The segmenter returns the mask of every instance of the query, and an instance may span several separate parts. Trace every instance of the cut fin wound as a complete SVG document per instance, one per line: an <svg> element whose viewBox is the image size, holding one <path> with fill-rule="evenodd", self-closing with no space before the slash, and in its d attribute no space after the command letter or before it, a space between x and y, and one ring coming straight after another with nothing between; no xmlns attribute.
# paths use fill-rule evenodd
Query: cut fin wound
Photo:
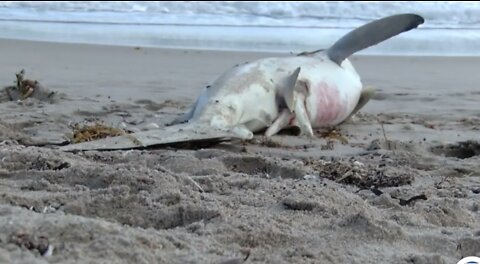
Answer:
<svg viewBox="0 0 480 264"><path fill-rule="evenodd" d="M280 113L280 114L277 118L268 128L265 133L265 135L267 138L272 136L276 134L281 130L285 128L289 123L292 117L292 114L289 109L284 108Z"/></svg>
<svg viewBox="0 0 480 264"><path fill-rule="evenodd" d="M382 18L366 24L348 33L340 39L327 50L327 54L330 60L339 65L348 57L356 52L377 44L403 32L413 29L424 23L424 18L415 14L399 14Z"/></svg>
<svg viewBox="0 0 480 264"><path fill-rule="evenodd" d="M285 87L284 87L282 96L284 99L287 106L290 111L290 112L294 112L295 108L295 98L294 93L296 84L301 68L299 67L287 78L286 82Z"/></svg>
<svg viewBox="0 0 480 264"><path fill-rule="evenodd" d="M305 105L305 98L302 93L302 95L295 99L295 122L296 126L300 128L301 132L301 135L305 135L311 138L313 138L313 130L311 126L308 114Z"/></svg>

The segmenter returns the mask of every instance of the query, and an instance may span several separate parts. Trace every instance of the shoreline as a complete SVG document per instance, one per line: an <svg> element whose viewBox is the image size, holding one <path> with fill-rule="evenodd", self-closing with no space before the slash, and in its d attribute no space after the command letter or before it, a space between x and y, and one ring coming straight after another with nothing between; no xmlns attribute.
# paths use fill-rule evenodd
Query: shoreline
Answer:
<svg viewBox="0 0 480 264"><path fill-rule="evenodd" d="M204 41L203 45L199 48L185 43L175 43L176 39L166 39L162 40L158 39L156 41L172 42L174 44L149 44L145 42L141 44L132 44L128 39L127 35L116 39L120 44L113 43L115 38L102 41L103 43L91 41L80 41L77 36L72 40L65 39L61 40L42 40L43 36L39 33L34 33L38 35L33 38L23 37L1 36L0 40L35 42L52 43L70 45L93 45L119 47L139 47L148 48L169 49L211 51L238 52L265 53L274 53L281 54L298 53L304 51L299 49L297 52L291 51L287 51L285 47L279 49L275 49L271 51L264 47L250 48L220 48L216 47L212 48L208 48L206 43L215 43L214 39L206 40L190 39L191 42ZM467 54L461 53L443 52L444 55L438 55L443 51L438 51L434 54L422 55L428 51L408 52L403 53L387 51L370 51L378 49L377 45L360 52L359 56L373 56L396 57L480 57L480 54ZM330 44L323 39L318 39L318 45L309 44L311 50L316 50L320 48L324 48ZM92 31L87 34L91 34L90 37L97 38L102 38L99 32ZM401 39L403 43L397 43L394 45L408 45L409 39ZM380 49L390 46L392 42L381 43ZM332 44L336 38L332 38L331 33L325 33L325 37L331 39ZM147 33L136 36L143 39ZM42 32L45 34L58 34L56 33ZM261 45L269 45L267 41ZM222 43L225 45L233 45L230 43ZM299 42L294 46L302 46ZM186 32L184 38L189 38ZM157 34L159 33L151 32L149 34Z"/></svg>
<svg viewBox="0 0 480 264"><path fill-rule="evenodd" d="M0 37L0 41L19 42L23 42L35 44L44 44L82 46L125 48L140 48L176 51L174 50L183 51L199 51L214 52L237 53L254 53L272 55L272 54L281 55L287 55L296 54L295 52L279 51L250 50L234 49L197 48L191 47L160 46L150 45L139 45L117 44L119 45L111 44L94 43L86 42L66 42L58 41L38 40L15 38ZM392 58L412 58L417 57L430 59L453 58L468 58L475 59L480 58L480 55L472 55L474 54L463 55L459 54L455 55L427 55L406 53L401 55L395 54L356 54L352 55L353 58L372 57L377 58L381 57Z"/></svg>

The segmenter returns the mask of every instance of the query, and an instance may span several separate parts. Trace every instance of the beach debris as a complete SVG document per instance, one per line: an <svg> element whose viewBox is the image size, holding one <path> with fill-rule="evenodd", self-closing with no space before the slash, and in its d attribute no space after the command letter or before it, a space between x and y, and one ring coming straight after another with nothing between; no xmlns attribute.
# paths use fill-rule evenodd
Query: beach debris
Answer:
<svg viewBox="0 0 480 264"><path fill-rule="evenodd" d="M136 149L149 147L162 146L189 147L187 148L210 146L225 141L235 139L235 135L229 131L214 129L208 126L185 124L179 124L179 125L157 129L113 136L103 134L104 138L100 138L89 141L85 141L64 146L59 147L60 150L65 151L105 150ZM86 134L86 138L91 138L90 134Z"/></svg>
<svg viewBox="0 0 480 264"><path fill-rule="evenodd" d="M412 197L408 199L404 199L396 197L397 196L389 195L394 199L399 200L399 204L402 206L406 206L409 205L415 201L420 200L426 200L428 199L426 195L425 194L421 194ZM374 187L370 187L372 188L361 188L354 193L357 193L363 190L369 190L374 194L377 196L379 196L383 194L384 192Z"/></svg>
<svg viewBox="0 0 480 264"><path fill-rule="evenodd" d="M42 255L42 256L47 257L48 257L52 256L54 248L53 245L49 244L45 253L43 254Z"/></svg>
<svg viewBox="0 0 480 264"><path fill-rule="evenodd" d="M14 75L16 75L15 85L7 87L4 90L7 95L9 101L22 101L28 98L35 98L42 101L51 101L56 93L45 88L36 80L26 79L25 76L25 70L23 69Z"/></svg>
<svg viewBox="0 0 480 264"><path fill-rule="evenodd" d="M364 164L358 161L354 161L353 164L355 166L359 167L363 167L364 165Z"/></svg>
<svg viewBox="0 0 480 264"><path fill-rule="evenodd" d="M316 175L314 175L308 174L304 176L303 179L306 180L317 180L320 178Z"/></svg>
<svg viewBox="0 0 480 264"><path fill-rule="evenodd" d="M45 206L42 210L41 212L44 214L50 213L54 213L57 209L51 205L47 205L49 206Z"/></svg>
<svg viewBox="0 0 480 264"><path fill-rule="evenodd" d="M392 198L397 199L399 200L399 204L402 206L404 206L408 205L417 200L427 200L427 198L425 194L420 194L422 195L417 195L410 198L406 200L405 199L399 198L392 196Z"/></svg>
<svg viewBox="0 0 480 264"><path fill-rule="evenodd" d="M417 200L427 200L427 198L425 194L421 194L421 195L414 196L407 200L400 199L400 205L405 206L403 205L408 205L413 202Z"/></svg>
<svg viewBox="0 0 480 264"><path fill-rule="evenodd" d="M379 196L383 194L384 193L380 190L375 188L370 188L370 191L376 195L377 196Z"/></svg>
<svg viewBox="0 0 480 264"><path fill-rule="evenodd" d="M383 192L379 189L378 189L373 186L369 188L362 188L358 189L355 193L359 193L360 191L367 190L371 191L374 195L379 196L383 194Z"/></svg>
<svg viewBox="0 0 480 264"><path fill-rule="evenodd" d="M77 124L73 125L73 136L72 143L79 143L91 141L108 137L112 137L119 136L128 134L122 129L116 128L108 126L99 122L89 125L81 125Z"/></svg>
<svg viewBox="0 0 480 264"><path fill-rule="evenodd" d="M343 144L343 145L348 144L348 139L344 136L336 129L331 129L327 131L320 132L321 137L326 138L333 140L337 140Z"/></svg>
<svg viewBox="0 0 480 264"><path fill-rule="evenodd" d="M38 85L38 81L34 80L24 79L25 72L23 69L18 73L16 75L16 88L20 93L22 97L22 101L32 95L34 90Z"/></svg>

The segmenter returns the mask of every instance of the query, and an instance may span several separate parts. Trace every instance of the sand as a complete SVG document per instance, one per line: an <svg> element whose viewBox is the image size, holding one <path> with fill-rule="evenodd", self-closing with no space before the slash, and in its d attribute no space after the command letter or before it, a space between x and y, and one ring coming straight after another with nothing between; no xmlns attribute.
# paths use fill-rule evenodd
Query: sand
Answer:
<svg viewBox="0 0 480 264"><path fill-rule="evenodd" d="M242 62L277 54L115 47L0 40L0 86L12 85L17 71L25 69L27 77L38 80L45 88L56 92L55 100L45 101L29 98L23 101L10 101L0 93L0 263L390 263L455 263L464 256L480 255L480 93L478 69L480 58L355 56L351 59L367 85L377 89L378 93L355 118L337 129L343 138L318 132L313 141L283 132L266 142L260 135L250 142L228 142L207 147L187 148L160 147L147 150L62 152L56 146L70 143L73 124L98 121L131 131L141 131L163 126L188 108L201 89L229 67Z"/></svg>

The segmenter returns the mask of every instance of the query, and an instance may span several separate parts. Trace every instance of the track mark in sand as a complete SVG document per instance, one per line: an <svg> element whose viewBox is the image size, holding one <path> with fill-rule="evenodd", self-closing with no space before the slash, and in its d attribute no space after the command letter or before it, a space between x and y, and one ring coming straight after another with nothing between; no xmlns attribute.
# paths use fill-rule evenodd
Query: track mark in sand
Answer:
<svg viewBox="0 0 480 264"><path fill-rule="evenodd" d="M437 146L431 148L430 151L435 154L447 157L454 157L460 159L467 159L476 156L480 155L480 143L477 141L470 140L468 141L458 142L454 144L450 144Z"/></svg>
<svg viewBox="0 0 480 264"><path fill-rule="evenodd" d="M193 186L185 185L184 176L174 174L158 166L158 160L163 160L157 155L140 155L138 151L127 154L121 152L101 153L96 152L88 154L77 155L60 153L56 151L41 151L36 148L22 149L16 150L0 150L0 166L6 170L3 177L16 181L20 192L13 191L6 193L0 197L0 202L16 206L25 207L38 213L47 213L60 211L70 214L93 218L102 218L109 221L136 227L162 229L167 229L188 225L200 221L207 221L220 215L219 209L208 202L191 202L189 198L196 197L195 201L201 200L197 189ZM181 158L177 162L186 163ZM173 161L169 158L168 163ZM70 193L65 196L64 192ZM222 166L222 162L217 163Z"/></svg>
<svg viewBox="0 0 480 264"><path fill-rule="evenodd" d="M282 166L278 163L273 161L269 161L260 157L238 157L232 156L230 157L226 157L222 159L225 166L234 172L238 172L245 173L251 175L261 175L267 178L276 178L278 177L283 178L300 179L307 173L301 169L291 166Z"/></svg>
<svg viewBox="0 0 480 264"><path fill-rule="evenodd" d="M34 150L30 151L11 151L0 153L0 164L2 168L11 173L26 171L59 171L67 169L71 167L71 165L69 161L63 157L55 155L54 153L50 153L46 155Z"/></svg>

